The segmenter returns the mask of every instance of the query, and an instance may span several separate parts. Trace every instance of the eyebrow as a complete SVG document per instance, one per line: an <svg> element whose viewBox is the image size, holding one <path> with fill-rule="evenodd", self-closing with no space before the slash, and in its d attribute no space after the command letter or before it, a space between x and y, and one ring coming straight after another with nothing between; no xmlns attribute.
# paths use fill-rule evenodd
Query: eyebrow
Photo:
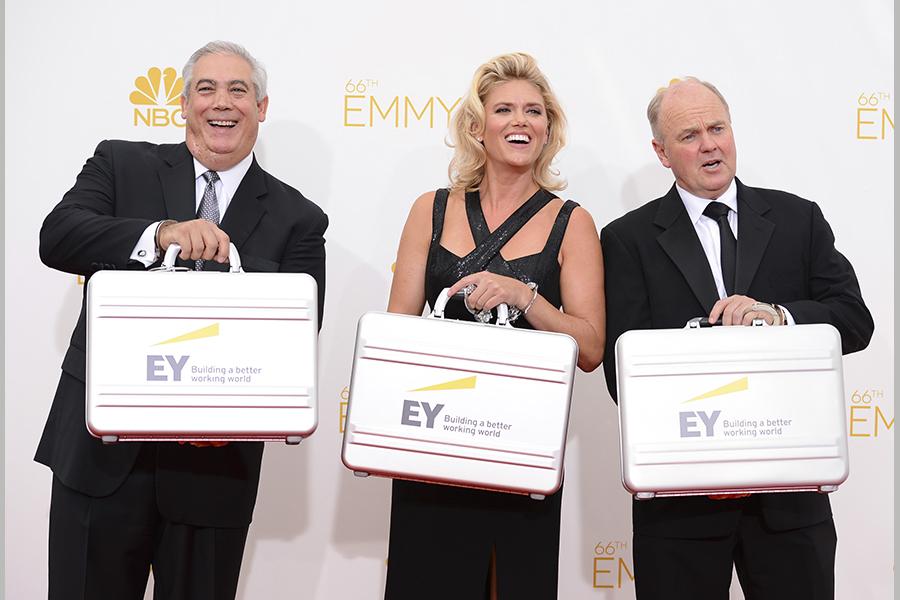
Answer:
<svg viewBox="0 0 900 600"><path fill-rule="evenodd" d="M214 86L218 83L214 80L210 79L201 79L196 82L195 87L198 87L202 84L210 84ZM244 80L237 79L231 80L227 83L229 86L239 84L249 88L249 85Z"/></svg>
<svg viewBox="0 0 900 600"><path fill-rule="evenodd" d="M696 133L700 128L692 126L684 129L678 132L677 136L680 137L688 133ZM718 120L708 124L706 127L708 129L712 127L723 126L727 123L725 120Z"/></svg>
<svg viewBox="0 0 900 600"><path fill-rule="evenodd" d="M490 106L513 105L517 102L507 100L497 101ZM523 105L527 108L532 107L537 107L544 108L544 104L541 102L528 102Z"/></svg>

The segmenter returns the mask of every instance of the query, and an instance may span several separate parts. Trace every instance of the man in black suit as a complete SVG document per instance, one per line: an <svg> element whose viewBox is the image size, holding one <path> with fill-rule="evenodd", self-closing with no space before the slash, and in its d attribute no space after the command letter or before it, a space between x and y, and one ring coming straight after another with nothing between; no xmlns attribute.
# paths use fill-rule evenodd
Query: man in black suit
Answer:
<svg viewBox="0 0 900 600"><path fill-rule="evenodd" d="M182 112L186 122L186 143L172 145L116 141L101 142L70 190L47 217L40 233L40 254L45 265L87 277L101 269L142 269L155 265L172 242L181 245L180 258L199 268L214 268L228 259L229 242L235 243L247 271L304 272L316 278L321 308L325 289L324 212L298 192L261 169L252 152L268 104L265 69L241 46L227 42L211 42L193 54L183 70ZM140 600L152 565L156 599L218 600L235 596L243 550L256 498L263 443L125 443L104 445L85 429L85 311L83 307L62 366L61 378L35 459L54 473L50 515L49 598L56 599Z"/></svg>
<svg viewBox="0 0 900 600"><path fill-rule="evenodd" d="M684 327L689 319L702 315L726 325L747 325L758 317L770 324L828 323L839 329L844 354L866 348L874 327L850 263L834 248L834 236L817 205L786 192L747 187L735 178L736 154L728 105L714 86L690 77L659 91L648 108L654 148L661 163L672 170L676 181L668 193L605 226L601 234L606 276L607 344L604 365L609 392L616 400L615 342L627 330ZM633 502L635 590L639 599L728 599L733 564L747 599L833 599L836 538L828 496L815 493L779 493L773 494L660 498Z"/></svg>

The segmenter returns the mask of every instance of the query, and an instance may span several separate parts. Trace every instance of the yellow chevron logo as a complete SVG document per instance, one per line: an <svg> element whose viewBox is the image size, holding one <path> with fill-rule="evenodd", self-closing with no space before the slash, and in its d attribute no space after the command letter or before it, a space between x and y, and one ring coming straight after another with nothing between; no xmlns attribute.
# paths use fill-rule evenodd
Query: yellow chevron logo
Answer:
<svg viewBox="0 0 900 600"><path fill-rule="evenodd" d="M682 403L687 403L714 397L748 390L748 377L746 376L714 389L685 401Z"/></svg>
<svg viewBox="0 0 900 600"><path fill-rule="evenodd" d="M410 392L428 391L449 390L474 389L476 386L476 375L464 378L450 381L442 383L410 390Z"/></svg>
<svg viewBox="0 0 900 600"><path fill-rule="evenodd" d="M215 324L165 340L153 345L156 346L204 338L211 337L219 336L219 324L215 322Z"/></svg>

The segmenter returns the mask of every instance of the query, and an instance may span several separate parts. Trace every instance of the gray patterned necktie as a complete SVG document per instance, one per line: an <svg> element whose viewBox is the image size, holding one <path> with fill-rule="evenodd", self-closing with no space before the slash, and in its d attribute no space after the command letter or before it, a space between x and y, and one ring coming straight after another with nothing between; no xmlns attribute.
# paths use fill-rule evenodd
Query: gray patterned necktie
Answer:
<svg viewBox="0 0 900 600"><path fill-rule="evenodd" d="M218 174L214 171L209 170L201 174L207 184L200 203L197 216L202 219L218 224L220 219L218 203L215 190L215 184L219 179ZM204 259L199 259L195 261L195 270L203 270Z"/></svg>

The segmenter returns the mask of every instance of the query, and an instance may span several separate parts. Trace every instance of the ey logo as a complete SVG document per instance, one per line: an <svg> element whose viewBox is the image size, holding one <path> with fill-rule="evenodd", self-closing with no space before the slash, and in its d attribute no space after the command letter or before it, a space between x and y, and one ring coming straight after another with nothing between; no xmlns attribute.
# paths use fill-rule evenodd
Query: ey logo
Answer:
<svg viewBox="0 0 900 600"><path fill-rule="evenodd" d="M711 412L701 411L679 411L680 434L681 438L702 437L713 437L715 425L721 413L720 409ZM684 401L683 404L748 390L748 377L745 376L734 381ZM698 418L703 425L703 431L699 427Z"/></svg>
<svg viewBox="0 0 900 600"><path fill-rule="evenodd" d="M171 373L171 381L181 381L182 372L191 355L178 356L167 354L147 354L146 359L146 381L168 381ZM219 336L219 323L215 324L168 339L153 345L158 346L215 336Z"/></svg>
<svg viewBox="0 0 900 600"><path fill-rule="evenodd" d="M405 399L401 416L401 424L409 426L422 427L419 409L421 408L425 421L425 428L433 428L435 420L440 411L444 408L444 404L436 403L432 406L429 402ZM411 390L409 392L441 391L452 390L474 389L476 385L476 376L471 376Z"/></svg>
<svg viewBox="0 0 900 600"><path fill-rule="evenodd" d="M163 70L153 67L148 70L146 75L137 77L134 84L135 88L129 96L131 103L136 106L133 110L133 125L137 127L140 122L149 127L165 127L171 125L178 127L184 127L185 123L181 116L180 98L184 85L183 80L172 67L167 67Z"/></svg>

